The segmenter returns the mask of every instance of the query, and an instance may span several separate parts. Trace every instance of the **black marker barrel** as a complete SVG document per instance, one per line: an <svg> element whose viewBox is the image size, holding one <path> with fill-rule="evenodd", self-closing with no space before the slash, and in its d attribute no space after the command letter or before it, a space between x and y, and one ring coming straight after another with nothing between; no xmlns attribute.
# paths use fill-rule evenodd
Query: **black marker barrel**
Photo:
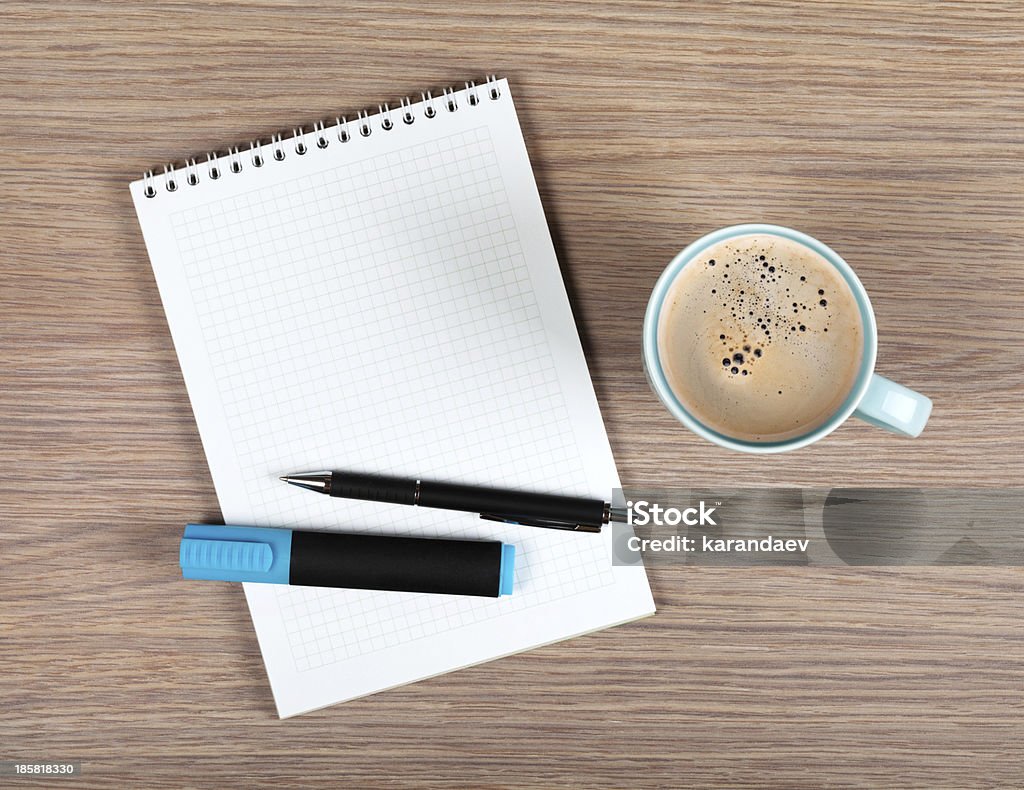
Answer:
<svg viewBox="0 0 1024 790"><path fill-rule="evenodd" d="M292 536L290 584L295 585L486 596L499 596L503 543L493 541L439 540L321 532L295 531Z"/></svg>

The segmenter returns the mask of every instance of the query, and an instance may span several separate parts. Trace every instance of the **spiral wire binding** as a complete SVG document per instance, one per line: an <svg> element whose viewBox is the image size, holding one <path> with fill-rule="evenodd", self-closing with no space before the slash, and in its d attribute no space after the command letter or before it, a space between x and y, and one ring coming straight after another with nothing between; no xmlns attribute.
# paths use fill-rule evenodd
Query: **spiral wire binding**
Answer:
<svg viewBox="0 0 1024 790"><path fill-rule="evenodd" d="M325 125L323 121L319 121L314 123L313 129L316 136L317 147L324 150L330 144L325 133Z"/></svg>
<svg viewBox="0 0 1024 790"><path fill-rule="evenodd" d="M436 117L436 110L433 103L433 97L430 90L421 93L421 102L425 105L424 112L424 116L429 119Z"/></svg>
<svg viewBox="0 0 1024 790"><path fill-rule="evenodd" d="M478 107L483 101L483 97L496 102L502 95L496 75L489 75L480 87L475 81L467 81L462 92L451 87L443 88L441 97L436 99L430 90L421 92L422 117L429 120L437 117L439 108L452 114L461 110L457 94L462 93L469 107ZM411 98L405 96L394 110L387 102L378 105L376 114L360 109L354 124L358 136L369 137L373 134L375 121L380 131L389 132L396 129L398 119L405 125L412 125L418 120ZM195 158L188 158L178 173L173 163L166 164L160 177L151 169L143 174L143 194L148 198L155 198L162 187L165 192L171 193L179 191L182 182L188 186L197 186L201 181L201 167ZM332 137L324 120L313 122L311 132L302 126L293 128L289 142L296 155L304 157L311 149L306 138L318 149L328 149ZM209 180L219 180L224 173L239 174L244 170L244 158L239 145L228 147L226 155L210 152L206 156L206 175ZM337 116L334 120L334 137L343 145L353 140L353 131L347 116ZM257 139L249 142L248 160L254 168L262 168L267 162L262 139ZM283 162L287 157L285 136L281 132L270 135L270 159Z"/></svg>
<svg viewBox="0 0 1024 790"><path fill-rule="evenodd" d="M173 192L177 191L177 182L174 175L174 165L172 163L164 167L164 179L165 189L169 192Z"/></svg>

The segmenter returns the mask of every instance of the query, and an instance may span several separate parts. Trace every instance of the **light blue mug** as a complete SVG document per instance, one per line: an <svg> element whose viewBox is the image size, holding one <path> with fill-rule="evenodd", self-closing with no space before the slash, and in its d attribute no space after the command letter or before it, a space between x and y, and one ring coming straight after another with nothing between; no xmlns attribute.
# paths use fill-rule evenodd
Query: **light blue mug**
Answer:
<svg viewBox="0 0 1024 790"><path fill-rule="evenodd" d="M894 382L874 372L877 353L877 328L873 310L865 289L850 266L831 248L810 236L785 227L765 224L743 224L723 228L702 237L682 250L665 269L654 287L645 316L643 331L643 356L645 371L652 389L669 411L690 430L723 447L753 453L777 453L804 447L826 436L852 415L871 424L905 436L916 437L921 433L931 412L932 404L929 398ZM844 403L826 422L803 435L782 441L760 443L737 439L716 431L701 423L681 403L669 385L659 358L658 331L663 304L672 285L685 267L709 247L727 239L748 234L768 234L788 239L815 251L835 267L849 285L859 306L864 332L860 369L854 385Z"/></svg>

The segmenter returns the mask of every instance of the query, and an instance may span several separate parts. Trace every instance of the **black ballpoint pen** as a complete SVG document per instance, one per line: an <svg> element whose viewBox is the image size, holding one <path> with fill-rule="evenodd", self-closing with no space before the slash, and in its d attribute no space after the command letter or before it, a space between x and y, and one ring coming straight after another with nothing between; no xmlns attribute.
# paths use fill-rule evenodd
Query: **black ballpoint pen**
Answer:
<svg viewBox="0 0 1024 790"><path fill-rule="evenodd" d="M626 522L626 509L613 507L602 500L556 495L522 492L452 483L427 482L422 480L378 475L331 471L297 473L279 477L284 482L329 496L479 513L482 518L513 524L592 533L600 532L603 525L612 521Z"/></svg>

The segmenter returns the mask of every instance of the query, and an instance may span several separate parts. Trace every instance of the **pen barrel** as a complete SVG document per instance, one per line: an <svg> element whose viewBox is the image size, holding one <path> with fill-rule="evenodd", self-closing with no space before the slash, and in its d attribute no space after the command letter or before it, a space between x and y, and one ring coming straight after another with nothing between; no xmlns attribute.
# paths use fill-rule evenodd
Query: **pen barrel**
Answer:
<svg viewBox="0 0 1024 790"><path fill-rule="evenodd" d="M446 483L421 482L417 504L421 506L514 517L527 517L582 525L601 526L604 522L605 503L601 500L545 494L532 493Z"/></svg>
<svg viewBox="0 0 1024 790"><path fill-rule="evenodd" d="M293 531L291 545L290 584L294 585L498 597L501 588L502 542L408 538L301 531Z"/></svg>
<svg viewBox="0 0 1024 790"><path fill-rule="evenodd" d="M330 484L330 496L370 501L408 505L416 504L416 481L402 478L381 475L332 472Z"/></svg>

